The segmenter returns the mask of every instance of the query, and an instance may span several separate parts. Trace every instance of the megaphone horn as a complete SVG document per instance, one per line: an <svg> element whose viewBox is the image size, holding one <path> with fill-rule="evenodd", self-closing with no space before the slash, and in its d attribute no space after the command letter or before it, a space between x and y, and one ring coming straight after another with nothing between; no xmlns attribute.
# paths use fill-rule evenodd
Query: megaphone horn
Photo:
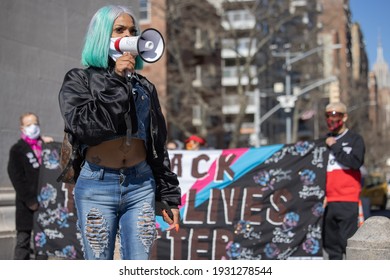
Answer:
<svg viewBox="0 0 390 280"><path fill-rule="evenodd" d="M148 28L142 32L140 36L127 37L119 38L115 41L114 45L116 50L122 52L129 52L133 55L139 55L142 60L149 63L153 63L157 61L162 57L165 47L164 40L160 32L153 28Z"/></svg>

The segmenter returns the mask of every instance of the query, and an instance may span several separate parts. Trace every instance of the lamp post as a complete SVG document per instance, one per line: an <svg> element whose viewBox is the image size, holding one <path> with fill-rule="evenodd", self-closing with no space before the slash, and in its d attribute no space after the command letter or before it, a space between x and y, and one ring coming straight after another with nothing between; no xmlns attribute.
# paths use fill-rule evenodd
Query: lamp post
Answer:
<svg viewBox="0 0 390 280"><path fill-rule="evenodd" d="M279 102L281 106L287 114L286 121L286 144L291 143L292 119L290 114L292 109L295 107L295 102L297 97L291 95L291 76L290 71L291 73L292 64L305 58L313 54L325 49L337 49L341 48L342 44L335 44L328 46L320 46L311 50L304 52L291 53L288 47L286 52L277 52L273 51L272 55L276 57L284 57L285 61L284 66L286 70L285 87L285 95L277 97ZM287 46L289 47L289 43Z"/></svg>
<svg viewBox="0 0 390 280"><path fill-rule="evenodd" d="M260 92L258 88L256 88L254 92L254 96L255 112L254 121L255 133L255 137L254 141L255 147L260 147L261 143L261 124L260 120L261 116L261 109Z"/></svg>
<svg viewBox="0 0 390 280"><path fill-rule="evenodd" d="M302 95L305 94L313 89L318 87L332 82L337 81L337 77L333 76L331 76L314 82L304 88L299 90L296 94L292 95L284 101L283 96L279 96L278 98L279 104L276 105L262 116L260 118L256 123L260 126L265 121L273 114L278 110L285 107L290 107L290 108L294 107L291 103L295 102L296 99ZM286 104L283 103L286 102Z"/></svg>
<svg viewBox="0 0 390 280"><path fill-rule="evenodd" d="M352 106L348 108L347 113L349 113L363 107L368 106L376 106L377 104L377 102L375 101L367 101L369 102L364 102L364 103Z"/></svg>

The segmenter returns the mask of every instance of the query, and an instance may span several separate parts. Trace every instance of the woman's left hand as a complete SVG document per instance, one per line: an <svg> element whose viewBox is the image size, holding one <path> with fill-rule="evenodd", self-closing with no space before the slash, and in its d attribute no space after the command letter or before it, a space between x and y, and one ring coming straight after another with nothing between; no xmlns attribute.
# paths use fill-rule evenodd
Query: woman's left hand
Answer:
<svg viewBox="0 0 390 280"><path fill-rule="evenodd" d="M177 233L179 231L180 213L179 209L171 209L171 210L173 214L173 219L171 219L165 210L162 211L163 215L163 217L164 221L168 223L170 225L168 229L167 230L169 231L173 229L175 229Z"/></svg>

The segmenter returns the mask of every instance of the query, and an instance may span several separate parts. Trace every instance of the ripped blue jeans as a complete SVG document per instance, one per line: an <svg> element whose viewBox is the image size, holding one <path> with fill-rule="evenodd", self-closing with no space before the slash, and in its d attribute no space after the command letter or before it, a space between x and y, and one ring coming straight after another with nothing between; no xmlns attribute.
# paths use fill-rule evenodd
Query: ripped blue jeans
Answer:
<svg viewBox="0 0 390 280"><path fill-rule="evenodd" d="M74 196L78 219L78 226L82 239L84 258L93 260L108 259L113 259L117 234L119 238L121 260L149 260L151 249L156 237L155 212L155 181L150 167L146 162L142 162L133 167L118 169L113 169L99 166L86 161L82 168L74 190Z"/></svg>

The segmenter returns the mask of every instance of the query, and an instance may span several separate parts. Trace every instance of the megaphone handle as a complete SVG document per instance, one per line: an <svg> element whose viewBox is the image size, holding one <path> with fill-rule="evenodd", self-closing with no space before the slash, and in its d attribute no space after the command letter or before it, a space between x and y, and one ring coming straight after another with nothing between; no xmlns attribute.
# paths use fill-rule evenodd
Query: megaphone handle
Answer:
<svg viewBox="0 0 390 280"><path fill-rule="evenodd" d="M130 79L134 76L133 75L134 72L128 69L126 69L125 72L125 77L129 79Z"/></svg>

